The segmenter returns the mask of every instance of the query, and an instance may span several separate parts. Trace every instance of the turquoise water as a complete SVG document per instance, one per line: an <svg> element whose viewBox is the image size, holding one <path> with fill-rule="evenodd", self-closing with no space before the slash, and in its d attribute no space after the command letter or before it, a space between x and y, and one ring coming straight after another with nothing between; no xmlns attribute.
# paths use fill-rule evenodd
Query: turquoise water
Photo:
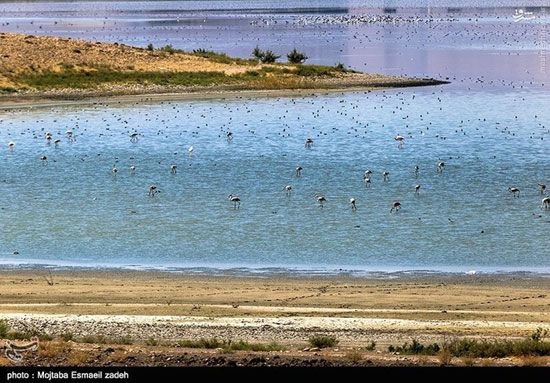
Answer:
<svg viewBox="0 0 550 383"><path fill-rule="evenodd" d="M493 93L489 107L485 92L448 91L443 86L381 92L338 94L313 97L154 103L150 104L71 107L1 113L0 142L16 141L12 153L3 148L0 158L0 191L5 201L1 209L0 260L6 262L159 267L216 267L382 270L428 269L433 270L548 270L550 212L542 210L537 182L547 182L550 166L548 125L550 94L541 92L525 101L521 92ZM371 188L365 188L361 178L366 168L373 170ZM240 209L234 210L227 197L232 192L242 199ZM46 144L45 131L62 140L58 146ZM521 198L513 198L506 189L511 185L521 189ZM400 212L391 214L390 206L395 199L403 203ZM322 192L328 200L320 209L314 195ZM402 150L392 138L398 133L406 137ZM149 198L148 185L155 183L161 192ZM307 136L315 140L311 150L303 146ZM303 167L302 176L296 179L294 172L297 163ZM441 174L435 170L440 159L447 165ZM357 212L352 211L347 199L357 199ZM140 139L133 144L128 135L139 131ZM294 190L289 198L282 190L288 183ZM69 127L74 133L74 143L64 136ZM383 182L382 171L390 171L389 181ZM170 173L172 163L179 167L176 175ZM229 143L225 136L229 130L235 138ZM420 194L414 195L414 185L421 184ZM119 171L115 177L111 171L114 164ZM129 166L136 165L135 175L130 173ZM416 179L413 166L421 167ZM190 157L188 146L195 148ZM39 159L46 154L47 163Z"/></svg>
<svg viewBox="0 0 550 383"><path fill-rule="evenodd" d="M549 211L543 211L537 183L550 184L550 98L547 63L549 18L547 8L533 8L534 19L514 21L515 1L492 1L482 9L467 1L401 1L391 2L335 1L330 7L319 1L18 2L0 4L0 31L56 35L125 43L139 46L168 44L185 49L207 48L247 58L257 44L281 54L295 47L306 52L312 63L333 64L339 61L353 68L372 72L448 78L452 84L437 87L286 98L271 98L89 105L0 111L0 263L19 265L41 263L57 265L174 268L218 268L327 270L550 271ZM420 21L388 23L349 23L349 17L374 14L420 17ZM366 189L361 178L366 169L373 170L371 187ZM241 196L241 209L235 210L227 197L231 193ZM149 198L148 186L156 183L161 193ZM314 196L322 192L328 201L321 209ZM399 213L390 213L391 204L397 200L403 204ZM393 139L398 133L406 137L402 150ZM519 187L522 196L514 199L507 187ZM296 178L293 171L298 164L303 167L302 177ZM303 146L307 137L315 139L311 150ZM287 184L294 186L290 198L282 190ZM348 199L356 198L357 212L352 212ZM436 171L439 160L447 164L441 174ZM130 142L132 132L139 132L139 142ZM67 129L74 131L74 142L66 138ZM53 134L51 145L44 140L47 131ZM389 181L383 182L382 171L390 171ZM178 174L170 174L170 165L177 164ZM235 138L229 143L225 136L230 130ZM418 196L413 192L416 184L422 185ZM11 152L6 146L11 140L16 144Z"/></svg>

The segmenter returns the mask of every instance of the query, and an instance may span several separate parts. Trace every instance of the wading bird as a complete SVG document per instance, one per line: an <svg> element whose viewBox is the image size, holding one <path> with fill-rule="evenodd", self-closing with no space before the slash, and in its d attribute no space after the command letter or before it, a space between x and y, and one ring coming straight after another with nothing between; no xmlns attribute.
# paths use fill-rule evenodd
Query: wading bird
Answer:
<svg viewBox="0 0 550 383"><path fill-rule="evenodd" d="M519 197L520 195L520 190L518 188L514 187L510 187L509 186L508 191L513 194L514 197Z"/></svg>
<svg viewBox="0 0 550 383"><path fill-rule="evenodd" d="M356 206L356 202L355 198L351 198L350 197L349 202L351 206L352 211L356 211L357 210Z"/></svg>
<svg viewBox="0 0 550 383"><path fill-rule="evenodd" d="M158 189L157 185L153 185L155 184L151 185L150 184L148 191L149 189L148 194L150 197L154 197L158 191Z"/></svg>
<svg viewBox="0 0 550 383"><path fill-rule="evenodd" d="M286 195L290 197L293 187L292 189L292 185L287 185L283 188L283 191L287 192L286 193Z"/></svg>
<svg viewBox="0 0 550 383"><path fill-rule="evenodd" d="M313 144L313 139L309 138L308 137L305 141L305 147L307 148L311 148Z"/></svg>
<svg viewBox="0 0 550 383"><path fill-rule="evenodd" d="M240 207L240 201L241 203L240 197L236 195L230 194L228 197L228 198L233 204L234 209L239 209Z"/></svg>
<svg viewBox="0 0 550 383"><path fill-rule="evenodd" d="M318 203L319 203L320 207L324 207L324 202L325 204L326 200L325 196L320 194L316 194L315 196Z"/></svg>
<svg viewBox="0 0 550 383"><path fill-rule="evenodd" d="M401 203L399 201L395 201L395 203L394 201L390 210L390 214L391 213L395 210L397 213L401 207Z"/></svg>
<svg viewBox="0 0 550 383"><path fill-rule="evenodd" d="M404 141L404 137L398 134L394 138L394 140L398 141L398 148L402 148L403 146Z"/></svg>

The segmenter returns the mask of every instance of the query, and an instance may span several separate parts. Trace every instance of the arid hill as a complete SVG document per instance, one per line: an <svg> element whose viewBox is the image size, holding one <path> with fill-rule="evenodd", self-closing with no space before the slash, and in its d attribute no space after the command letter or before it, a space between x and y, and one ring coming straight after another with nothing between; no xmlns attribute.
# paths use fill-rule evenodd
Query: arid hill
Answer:
<svg viewBox="0 0 550 383"><path fill-rule="evenodd" d="M66 38L0 33L0 93L4 98L25 95L72 98L121 94L182 93L218 90L266 90L371 88L433 85L443 83L433 79L417 79L360 73L346 69L342 66L296 65L276 63L272 64L263 64L256 60L232 58L224 54L202 50L186 52L168 46L160 48L142 48L113 43L91 42Z"/></svg>

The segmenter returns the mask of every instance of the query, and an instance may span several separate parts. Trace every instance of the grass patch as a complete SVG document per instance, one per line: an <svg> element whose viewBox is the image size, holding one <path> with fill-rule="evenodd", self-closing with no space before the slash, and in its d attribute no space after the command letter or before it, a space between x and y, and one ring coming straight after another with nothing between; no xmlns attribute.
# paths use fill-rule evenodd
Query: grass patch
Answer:
<svg viewBox="0 0 550 383"><path fill-rule="evenodd" d="M338 342L337 338L333 336L321 335L313 335L315 336L311 336L308 340L308 342L312 347L323 348L328 348L336 346Z"/></svg>
<svg viewBox="0 0 550 383"><path fill-rule="evenodd" d="M1 321L0 319L0 338L6 338L9 332L9 326L7 322L7 321L2 319Z"/></svg>
<svg viewBox="0 0 550 383"><path fill-rule="evenodd" d="M40 343L38 354L42 357L49 358L53 358L59 356L63 356L67 354L71 351L71 347L68 343L60 341L62 342L46 342Z"/></svg>
<svg viewBox="0 0 550 383"><path fill-rule="evenodd" d="M284 350L284 347L274 342L268 343L252 343L240 340L235 342L216 339L218 338L209 338L211 339L188 340L182 340L178 342L178 347L189 348L194 348L215 349L220 348L226 351L279 351Z"/></svg>
<svg viewBox="0 0 550 383"><path fill-rule="evenodd" d="M231 57L226 54L208 50L202 49L197 49L190 53L192 55L204 58L217 63L229 64L252 65L256 65L258 61L251 59L246 59Z"/></svg>
<svg viewBox="0 0 550 383"><path fill-rule="evenodd" d="M440 346L436 343L425 345L422 344L413 338L412 343L405 342L402 346L395 346L391 345L387 348L389 352L397 352L401 354L414 355L435 355L441 350Z"/></svg>
<svg viewBox="0 0 550 383"><path fill-rule="evenodd" d="M453 356L462 357L462 356L476 358L501 358L509 356L550 356L550 342L541 340L537 341L531 339L515 340L477 340L464 339L451 342L445 347L449 349Z"/></svg>
<svg viewBox="0 0 550 383"><path fill-rule="evenodd" d="M154 85L189 86L207 86L237 82L241 76L229 76L222 72L149 72L124 72L102 68L85 71L67 70L63 72L47 72L23 75L18 78L19 82L31 87L38 89L63 89L67 88L76 89L91 89L103 84L131 84Z"/></svg>
<svg viewBox="0 0 550 383"><path fill-rule="evenodd" d="M425 345L413 339L412 343L406 343L401 346L389 346L388 352L398 352L402 354L425 355L437 355L443 363L453 357L468 358L502 358L512 356L531 356L535 357L546 356L550 356L550 342L543 339L547 336L547 331L539 329L527 338L518 340L487 340L465 339L454 340L440 345L436 343Z"/></svg>

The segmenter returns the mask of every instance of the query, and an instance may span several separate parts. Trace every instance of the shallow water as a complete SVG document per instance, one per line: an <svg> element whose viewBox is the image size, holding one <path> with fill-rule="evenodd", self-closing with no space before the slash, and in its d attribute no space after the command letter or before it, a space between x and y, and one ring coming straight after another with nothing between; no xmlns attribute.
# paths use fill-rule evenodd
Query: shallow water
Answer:
<svg viewBox="0 0 550 383"><path fill-rule="evenodd" d="M550 214L542 210L536 183L544 181L550 167L549 146L548 111L549 93L538 93L537 102L522 100L521 92L492 94L492 108L488 110L485 92L447 92L444 87L394 91L328 95L319 97L166 103L131 106L68 108L2 114L1 142L17 141L14 151L0 156L0 189L5 201L0 218L0 251L3 261L42 261L56 263L165 266L340 268L383 270L390 269L470 269L547 270ZM231 193L240 194L242 206L235 211L226 196ZM365 169L372 169L372 186L366 190L361 178ZM44 131L63 141L58 146L45 144ZM161 192L153 198L147 196L147 187L154 182ZM389 214L392 201L400 200L404 207L396 214ZM506 189L515 185L522 190L521 198L513 198ZM320 209L313 195L324 193L328 203ZM402 150L393 139L397 132L407 137ZM63 135L67 128L74 129L75 141L70 143ZM307 150L303 144L305 137L314 137L314 147ZM138 143L131 143L128 135L136 130L141 135ZM356 197L358 210L352 213L347 200ZM281 190L288 183L295 188L290 198ZM301 178L293 176L297 163L304 168ZM438 159L447 164L441 174L436 171ZM170 164L178 164L178 174L170 175ZM233 142L226 141L226 131L234 132ZM417 179L412 171L416 163L421 168ZM382 179L383 170L390 171L389 182ZM111 172L113 164L120 170L115 177ZM414 193L415 184L421 184L419 196ZM136 174L130 174L129 165L136 165ZM47 155L47 165L38 158ZM193 156L187 153L192 144Z"/></svg>
<svg viewBox="0 0 550 383"><path fill-rule="evenodd" d="M246 57L257 43L281 52L294 46L306 51L312 62L331 64L340 61L360 70L450 78L452 84L436 87L304 97L106 105L0 112L0 189L5 201L0 207L0 263L41 263L88 266L255 268L293 268L309 270L399 270L422 269L446 271L485 270L528 270L548 272L550 264L549 212L542 210L537 182L549 184L550 94L547 90L547 13L540 11L535 19L515 23L511 17L514 7L454 10L450 22L448 8L432 11L441 21L387 24L310 23L315 18L381 13L383 3L364 8L357 2L337 4L329 10L314 2L296 4L277 2L278 11L266 11L274 2L109 2L21 3L0 5L0 30L60 35L156 46L168 43L185 49L208 48ZM397 8L397 14L426 17L426 8ZM234 211L226 195L238 193L243 205ZM372 169L372 186L366 190L361 178L366 168ZM58 148L44 139L46 130L62 140ZM157 184L161 192L153 198L146 195L149 184ZM324 193L328 203L320 209L313 195ZM513 198L506 189L512 185L521 189L521 198ZM392 138L399 133L407 137L402 150ZM403 209L390 215L391 203L400 200ZM289 198L281 189L290 183L295 189ZM307 136L316 140L312 149L303 148ZM74 143L64 136L68 127L75 132ZM129 142L132 131L141 133L138 143ZM301 178L293 176L297 163L304 168ZM440 175L435 168L440 159L447 165ZM348 200L357 199L358 212L352 212ZM169 174L171 164L178 164L178 174ZM382 171L390 171L389 182L382 181ZM224 137L229 130L236 137L229 143ZM5 148L8 141L16 142L12 153ZM412 7L415 2L397 2L397 6ZM418 179L413 173L414 165L420 165ZM414 185L421 184L420 194L415 196ZM115 176L110 172L114 164L120 172ZM133 176L128 167L133 164L137 169ZM192 144L195 154L187 155Z"/></svg>

